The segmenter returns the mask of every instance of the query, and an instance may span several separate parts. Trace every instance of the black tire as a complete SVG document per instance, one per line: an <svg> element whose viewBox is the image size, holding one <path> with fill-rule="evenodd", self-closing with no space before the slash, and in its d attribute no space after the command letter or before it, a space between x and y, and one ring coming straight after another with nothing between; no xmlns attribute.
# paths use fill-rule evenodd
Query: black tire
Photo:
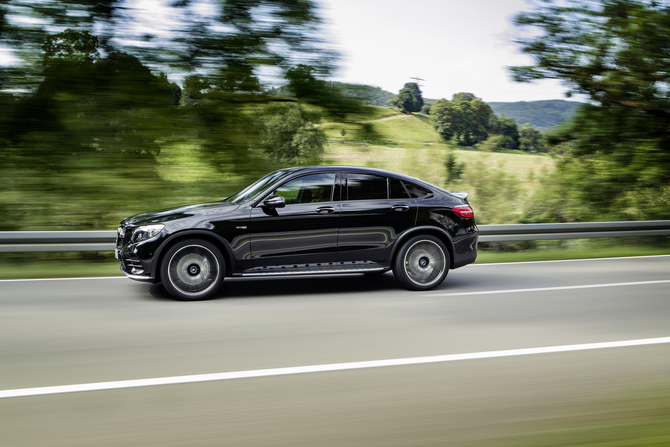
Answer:
<svg viewBox="0 0 670 447"><path fill-rule="evenodd" d="M225 274L225 261L219 249L212 243L199 239L189 239L180 242L169 248L161 262L161 279L166 290L177 299L187 301L204 300L212 297L222 285Z"/></svg>
<svg viewBox="0 0 670 447"><path fill-rule="evenodd" d="M447 276L450 264L450 257L447 248L438 238L428 235L414 237L403 243L394 259L393 270L394 275L403 287L412 290L430 290L440 285Z"/></svg>

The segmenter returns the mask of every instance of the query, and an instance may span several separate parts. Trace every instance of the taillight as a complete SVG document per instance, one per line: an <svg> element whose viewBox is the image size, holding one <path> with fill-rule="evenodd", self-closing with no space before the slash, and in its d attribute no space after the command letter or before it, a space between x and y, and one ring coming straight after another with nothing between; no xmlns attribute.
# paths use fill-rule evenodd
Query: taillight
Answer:
<svg viewBox="0 0 670 447"><path fill-rule="evenodd" d="M459 216L463 218L472 218L474 217L474 213L471 207L467 205L460 205L462 206L457 206L452 209L453 212Z"/></svg>

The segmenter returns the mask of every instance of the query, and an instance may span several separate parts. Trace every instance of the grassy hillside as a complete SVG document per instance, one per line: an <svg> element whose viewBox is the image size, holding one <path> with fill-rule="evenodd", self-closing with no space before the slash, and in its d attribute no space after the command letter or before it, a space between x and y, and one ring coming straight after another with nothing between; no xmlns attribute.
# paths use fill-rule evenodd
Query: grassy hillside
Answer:
<svg viewBox="0 0 670 447"><path fill-rule="evenodd" d="M429 122L429 117L420 114L410 115L397 114L385 115L387 108L380 108L377 114L380 118L369 120L361 125L330 123L323 125L330 141L325 150L324 164L336 164L372 167L399 172L416 177L451 190L464 190L472 193L471 198L474 205L478 202L477 191L483 191L482 187L474 185L479 179L490 178L491 182L501 181L493 177L498 173L505 177L505 181L512 182L519 187L519 201L532 192L537 184L536 178L543 171L553 169L554 163L552 158L546 155L522 153L492 153L461 149L450 143L446 143L435 131ZM464 178L456 184L446 185L447 172L444 163L448 152L455 154L459 163L465 163L466 167ZM346 134L342 137L341 130L346 129ZM365 128L369 138L365 139Z"/></svg>
<svg viewBox="0 0 670 447"><path fill-rule="evenodd" d="M493 102L488 103L497 115L503 115L514 120L520 127L527 123L544 133L573 116L576 110L582 103L573 101L557 100L545 100L547 101Z"/></svg>
<svg viewBox="0 0 670 447"><path fill-rule="evenodd" d="M434 130L428 121L428 117L421 115L407 115L399 113L390 108L376 108L377 110L373 116L368 118L361 124L326 123L323 127L331 144L361 143L365 142L379 146L417 148L435 145L446 146L442 139ZM342 136L342 128L347 132Z"/></svg>
<svg viewBox="0 0 670 447"><path fill-rule="evenodd" d="M537 179L543 171L554 169L554 162L551 156L518 152L512 153L494 153L463 149L442 140L429 123L429 117L420 114L410 115L401 114L388 107L378 107L359 124L326 122L321 126L326 132L328 139L323 158L323 165L347 165L371 167L390 170L419 178L452 191L465 191L470 193L470 202L478 209L481 223L512 222L523 209L523 204L538 186ZM161 177L174 182L181 192L174 200L175 204L221 199L231 193L227 176L222 176L199 156L199 147L195 144L182 144L163 147L159 156ZM466 164L462 179L451 184L446 183L447 176L445 161L448 153L455 154L458 162Z"/></svg>

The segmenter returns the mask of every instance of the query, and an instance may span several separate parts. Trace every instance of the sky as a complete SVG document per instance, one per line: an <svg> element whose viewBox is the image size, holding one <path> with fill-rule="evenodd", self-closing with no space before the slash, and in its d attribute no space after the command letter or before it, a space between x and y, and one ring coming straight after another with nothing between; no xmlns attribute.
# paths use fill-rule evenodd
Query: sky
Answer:
<svg viewBox="0 0 670 447"><path fill-rule="evenodd" d="M532 59L520 53L519 46L513 43L516 31L511 19L518 13L531 10L527 0L318 0L329 40L341 54L340 68L333 77L338 81L373 85L396 94L407 82L417 82L411 78L422 78L419 84L425 99L450 99L457 92L469 92L487 102L503 102L565 99L566 88L557 81L548 80L529 83L518 83L513 81L507 67L532 64Z"/></svg>
<svg viewBox="0 0 670 447"><path fill-rule="evenodd" d="M521 12L530 10L532 0L315 0L324 23L324 39L341 54L339 68L331 79L343 82L372 85L396 94L407 82L418 82L425 99L451 99L456 92L469 92L487 102L505 102L565 99L566 88L557 81L538 81L531 83L515 83L507 67L532 64L532 59L520 53L518 45L513 42L517 31L512 22L513 17ZM176 18L169 17L162 5L168 0L131 0L131 5L144 19L143 25L153 33L167 31ZM0 47L0 64L11 62L11 55ZM170 80L180 82L184 74L170 73Z"/></svg>

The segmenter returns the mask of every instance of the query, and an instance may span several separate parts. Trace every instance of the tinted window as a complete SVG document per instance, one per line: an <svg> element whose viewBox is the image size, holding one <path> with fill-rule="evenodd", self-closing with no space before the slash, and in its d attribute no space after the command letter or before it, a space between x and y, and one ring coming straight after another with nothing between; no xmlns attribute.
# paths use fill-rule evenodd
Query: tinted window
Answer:
<svg viewBox="0 0 670 447"><path fill-rule="evenodd" d="M242 203L254 197L266 188L283 177L289 175L291 171L285 170L281 170L279 171L273 172L267 175L226 199L226 201L234 203Z"/></svg>
<svg viewBox="0 0 670 447"><path fill-rule="evenodd" d="M425 188L411 183L404 183L409 193L412 198L424 198L432 195L432 192Z"/></svg>
<svg viewBox="0 0 670 447"><path fill-rule="evenodd" d="M403 185L399 180L393 179L389 179L389 183L390 199L405 199L409 198L409 196Z"/></svg>
<svg viewBox="0 0 670 447"><path fill-rule="evenodd" d="M374 175L354 174L347 174L347 188L348 200L386 199L388 198L387 185L387 178Z"/></svg>
<svg viewBox="0 0 670 447"><path fill-rule="evenodd" d="M319 202L328 202L333 200L335 173L328 173L326 174L316 174L300 177L290 181L274 191L274 194L279 195L285 198L287 204Z"/></svg>

